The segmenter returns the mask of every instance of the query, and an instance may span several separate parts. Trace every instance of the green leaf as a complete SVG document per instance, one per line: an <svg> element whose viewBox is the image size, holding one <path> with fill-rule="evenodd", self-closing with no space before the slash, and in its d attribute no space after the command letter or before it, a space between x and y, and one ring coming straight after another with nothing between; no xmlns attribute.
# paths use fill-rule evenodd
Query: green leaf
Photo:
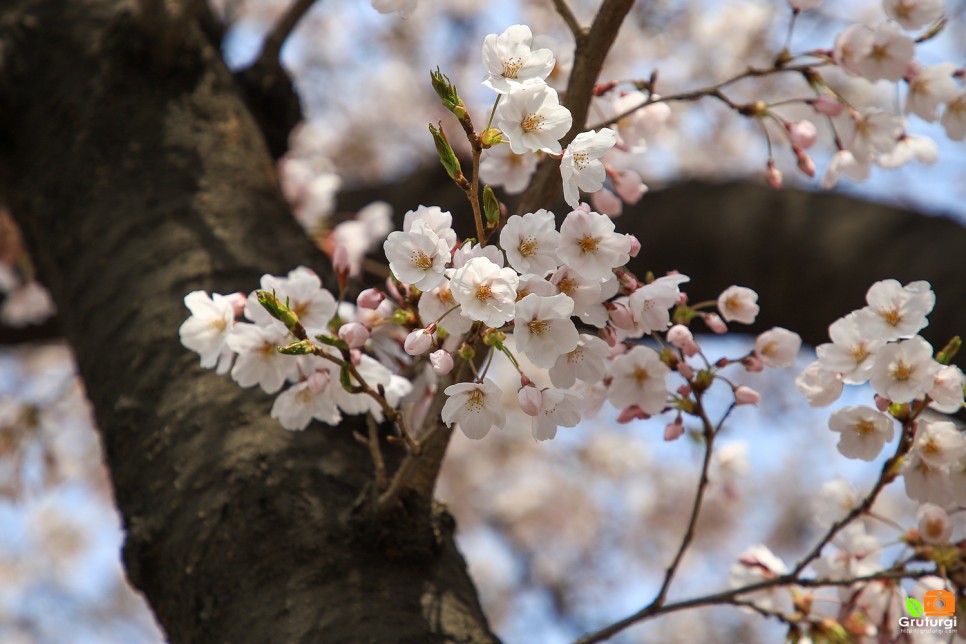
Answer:
<svg viewBox="0 0 966 644"><path fill-rule="evenodd" d="M924 610L922 605L920 601L914 598L906 598L906 606L907 610L912 617L918 618L923 616Z"/></svg>

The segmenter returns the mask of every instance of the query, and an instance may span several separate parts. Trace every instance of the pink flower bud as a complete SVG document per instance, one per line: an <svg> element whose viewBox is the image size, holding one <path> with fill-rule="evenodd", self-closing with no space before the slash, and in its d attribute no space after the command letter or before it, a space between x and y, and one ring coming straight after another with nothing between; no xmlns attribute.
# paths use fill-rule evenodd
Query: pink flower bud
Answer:
<svg viewBox="0 0 966 644"><path fill-rule="evenodd" d="M640 407L636 405L633 405L622 410L619 414L617 420L618 423L625 424L638 419L648 419L650 416L642 411Z"/></svg>
<svg viewBox="0 0 966 644"><path fill-rule="evenodd" d="M619 198L606 188L602 188L590 196L591 205L595 211L613 217L619 216L622 212L623 204Z"/></svg>
<svg viewBox="0 0 966 644"><path fill-rule="evenodd" d="M704 317L705 324L715 333L722 334L727 332L727 327L721 317L714 313L707 313Z"/></svg>
<svg viewBox="0 0 966 644"><path fill-rule="evenodd" d="M687 384L682 384L684 385L680 385L676 391L679 395L686 398L691 394L693 390L691 386Z"/></svg>
<svg viewBox="0 0 966 644"><path fill-rule="evenodd" d="M412 356L421 355L425 353L431 348L433 341L432 333L424 329L416 329L408 335L404 343L404 349L406 353Z"/></svg>
<svg viewBox="0 0 966 644"><path fill-rule="evenodd" d="M238 292L225 296L229 302L236 317L242 314L248 299L245 294Z"/></svg>
<svg viewBox="0 0 966 644"><path fill-rule="evenodd" d="M385 298L385 294L378 289L374 288L369 288L362 291L357 298L357 304L360 308L371 309L376 309Z"/></svg>
<svg viewBox="0 0 966 644"><path fill-rule="evenodd" d="M330 381L330 377L327 371L319 370L309 376L306 380L309 389L313 394L318 395L322 394L328 386Z"/></svg>
<svg viewBox="0 0 966 644"><path fill-rule="evenodd" d="M386 280L386 291L394 300L399 301L403 299L392 277L388 277Z"/></svg>
<svg viewBox="0 0 966 644"><path fill-rule="evenodd" d="M816 172L816 168L814 162L811 157L798 148L795 148L795 152L797 157L799 170L800 170L809 177L814 178Z"/></svg>
<svg viewBox="0 0 966 644"><path fill-rule="evenodd" d="M817 129L814 123L808 120L801 120L794 123L787 123L786 126L791 142L796 146L802 149L808 149L816 142L817 136Z"/></svg>
<svg viewBox="0 0 966 644"><path fill-rule="evenodd" d="M684 377L689 379L694 376L694 370L687 362L683 361L679 361L676 367L677 371Z"/></svg>
<svg viewBox="0 0 966 644"><path fill-rule="evenodd" d="M611 348L615 347L618 343L616 332L613 326L607 325L601 333L601 337Z"/></svg>
<svg viewBox="0 0 966 644"><path fill-rule="evenodd" d="M593 211L592 210L591 205L585 202L581 202L576 210L580 210L588 213Z"/></svg>
<svg viewBox="0 0 966 644"><path fill-rule="evenodd" d="M844 108L843 104L837 100L826 95L821 95L810 101L813 108L820 114L834 118L841 114Z"/></svg>
<svg viewBox="0 0 966 644"><path fill-rule="evenodd" d="M610 319L615 327L626 330L630 330L634 328L634 320L633 315L628 306L622 303L614 303L609 308Z"/></svg>
<svg viewBox="0 0 966 644"><path fill-rule="evenodd" d="M891 404L891 400L877 394L874 397L874 401L877 409L883 412L887 411Z"/></svg>
<svg viewBox="0 0 966 644"><path fill-rule="evenodd" d="M766 180L771 187L776 190L781 188L783 182L781 170L778 170L773 161L769 160L765 176Z"/></svg>
<svg viewBox="0 0 966 644"><path fill-rule="evenodd" d="M631 244L629 254L630 257L636 257L639 253L641 249L641 243L637 237L631 234L626 235L630 240Z"/></svg>
<svg viewBox="0 0 966 644"><path fill-rule="evenodd" d="M648 188L637 173L631 170L621 170L612 174L611 178L616 192L625 203L632 204L637 203L646 192Z"/></svg>
<svg viewBox="0 0 966 644"><path fill-rule="evenodd" d="M340 276L347 276L351 270L351 264L348 251L344 245L340 244L334 247L332 261L334 271Z"/></svg>
<svg viewBox="0 0 966 644"><path fill-rule="evenodd" d="M743 359L741 362L747 371L753 373L757 373L764 370L764 364L758 356L753 355Z"/></svg>
<svg viewBox="0 0 966 644"><path fill-rule="evenodd" d="M450 353L442 349L440 349L430 354L429 356L433 371L438 375L445 375L451 372L454 366L454 362Z"/></svg>
<svg viewBox="0 0 966 644"><path fill-rule="evenodd" d="M361 362L362 352L358 349L350 349L350 361L354 366L358 366Z"/></svg>
<svg viewBox="0 0 966 644"><path fill-rule="evenodd" d="M338 337L348 344L350 348L354 349L363 346L370 336L370 332L368 328L362 324L357 322L350 322L342 325L338 332Z"/></svg>
<svg viewBox="0 0 966 644"><path fill-rule="evenodd" d="M681 324L676 324L667 331L667 340L674 346L680 348L689 342L693 342L693 336L690 330L685 326Z"/></svg>
<svg viewBox="0 0 966 644"><path fill-rule="evenodd" d="M664 441L673 441L681 437L684 433L684 426L679 416L672 422L665 426L664 433Z"/></svg>
<svg viewBox="0 0 966 644"><path fill-rule="evenodd" d="M752 404L756 404L761 400L761 395L755 390L747 386L741 385L734 390L735 403L738 405Z"/></svg>
<svg viewBox="0 0 966 644"><path fill-rule="evenodd" d="M540 409L542 405L542 392L533 385L528 385L520 388L518 392L518 401L523 412L530 416L536 416L540 413Z"/></svg>

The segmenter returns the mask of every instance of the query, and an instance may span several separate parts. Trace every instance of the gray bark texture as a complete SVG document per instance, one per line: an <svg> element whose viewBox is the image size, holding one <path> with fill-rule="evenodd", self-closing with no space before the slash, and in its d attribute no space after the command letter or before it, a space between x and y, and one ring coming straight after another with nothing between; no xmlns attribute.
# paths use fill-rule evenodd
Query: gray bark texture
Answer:
<svg viewBox="0 0 966 644"><path fill-rule="evenodd" d="M57 300L61 331L73 347L95 411L127 536L124 558L130 579L144 594L173 642L366 641L492 641L471 580L453 541L454 524L445 511L419 503L376 516L358 509L373 475L369 453L353 438L354 420L337 429L314 425L303 433L285 432L268 416L271 398L198 368L197 357L181 348L176 331L187 314L180 298L194 288L225 293L254 288L263 273L283 273L303 263L325 274L327 265L294 222L279 190L272 160L288 125L270 132L250 95L257 80L233 79L190 8L147 21L143 16L164 2L109 0L9 0L0 11L0 197L20 223L42 280ZM954 222L839 196L768 190L751 184L686 184L648 195L618 223L641 239L645 248L632 267L637 272L677 269L692 276L692 299L709 299L734 282L760 292L763 312L756 329L779 325L798 330L812 343L823 342L829 322L862 304L864 292L876 278L929 279L940 299L927 336L938 345L964 328L966 230ZM344 210L385 198L401 213L423 202L464 211L465 199L434 169L419 173L404 184L347 193L339 201ZM403 455L386 448L391 468Z"/></svg>
<svg viewBox="0 0 966 644"><path fill-rule="evenodd" d="M378 517L353 509L372 478L370 453L353 439L351 422L337 428L314 426L304 433L284 432L268 414L271 399L258 390L246 390L197 366L197 357L181 348L176 329L187 315L180 298L195 288L226 292L253 289L264 272L283 273L302 263L324 272L326 264L295 223L280 192L267 146L221 59L194 24L144 23L136 6L115 0L30 0L5 4L0 25L4 66L0 80L3 197L21 225L41 277L55 295L63 333L73 347L102 435L117 500L128 533L123 555L130 579L145 595L172 642L492 641L464 562L453 542L454 523L444 511L410 512L404 507Z"/></svg>

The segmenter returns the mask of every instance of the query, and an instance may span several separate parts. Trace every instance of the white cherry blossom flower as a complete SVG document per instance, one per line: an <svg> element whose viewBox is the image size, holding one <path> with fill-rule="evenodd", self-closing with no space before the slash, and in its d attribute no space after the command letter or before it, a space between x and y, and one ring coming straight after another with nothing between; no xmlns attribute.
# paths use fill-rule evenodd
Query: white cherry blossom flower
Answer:
<svg viewBox="0 0 966 644"><path fill-rule="evenodd" d="M902 471L906 495L912 500L931 503L945 507L953 500L953 492L949 468L932 466L923 459L917 449L912 449L903 463Z"/></svg>
<svg viewBox="0 0 966 644"><path fill-rule="evenodd" d="M556 387L569 388L573 386L578 379L588 383L596 383L602 380L606 371L606 359L610 351L608 344L598 337L586 334L580 334L578 344L573 350L558 357L555 363L549 370L551 381Z"/></svg>
<svg viewBox="0 0 966 644"><path fill-rule="evenodd" d="M908 340L887 344L876 353L870 377L871 384L875 392L884 397L898 403L906 403L923 397L933 388L934 378L940 366L933 358L933 347L919 335Z"/></svg>
<svg viewBox="0 0 966 644"><path fill-rule="evenodd" d="M834 53L836 61L850 72L857 74L870 81L885 79L895 82L902 78L915 53L915 43L913 39L901 34L896 26L888 23L882 23L872 27L861 25L854 25L842 32L836 40Z"/></svg>
<svg viewBox="0 0 966 644"><path fill-rule="evenodd" d="M439 285L444 279L445 266L451 257L446 241L438 236L423 219L414 219L410 231L396 231L390 234L384 244L384 250L393 274L402 282L410 284L423 291L429 290Z"/></svg>
<svg viewBox="0 0 966 644"><path fill-rule="evenodd" d="M731 588L739 588L777 577L788 572L787 565L764 545L756 545L747 549L729 571L729 584ZM778 593L783 592L787 593L787 590L768 589L740 596L741 598L765 609L774 608Z"/></svg>
<svg viewBox="0 0 966 644"><path fill-rule="evenodd" d="M270 413L271 417L277 419L285 429L301 431L305 429L313 418L334 426L341 422L341 415L328 390L331 385L331 377L328 371L316 371L307 379L290 387L276 397Z"/></svg>
<svg viewBox="0 0 966 644"><path fill-rule="evenodd" d="M573 315L582 316L602 301L602 282L597 279L588 279L577 270L568 266L562 266L548 279L555 291L566 295L574 301L574 308Z"/></svg>
<svg viewBox="0 0 966 644"><path fill-rule="evenodd" d="M955 141L962 141L966 136L966 90L959 93L947 104L941 117L940 122L944 129L947 137Z"/></svg>
<svg viewBox="0 0 966 644"><path fill-rule="evenodd" d="M801 338L798 334L780 327L775 327L757 336L755 344L755 353L766 366L774 368L784 368L792 365L801 346Z"/></svg>
<svg viewBox="0 0 966 644"><path fill-rule="evenodd" d="M821 182L821 188L830 189L836 185L841 174L854 181L861 182L867 180L871 173L871 162L867 160L857 160L850 150L842 149L835 153L830 161L825 174Z"/></svg>
<svg viewBox="0 0 966 644"><path fill-rule="evenodd" d="M867 307L857 312L855 319L861 334L869 338L881 339L886 341L911 337L928 325L927 317L935 305L935 295L927 281L914 281L903 287L897 280L890 279L877 282L871 286L866 295Z"/></svg>
<svg viewBox="0 0 966 644"><path fill-rule="evenodd" d="M611 366L612 381L608 390L608 399L614 406L622 409L636 404L644 412L651 415L659 413L664 409L667 397L665 378L670 371L669 367L662 362L657 352L650 348L638 345L626 353L615 358Z"/></svg>
<svg viewBox="0 0 966 644"><path fill-rule="evenodd" d="M506 421L505 413L502 401L502 391L492 380L486 379L481 383L459 383L447 387L444 392L448 398L441 412L441 418L446 425L451 427L454 423L458 423L460 428L467 437L476 440L484 438L492 428L502 429Z"/></svg>
<svg viewBox="0 0 966 644"><path fill-rule="evenodd" d="M848 406L835 411L830 418L828 424L832 431L840 433L840 439L837 446L840 453L849 458L873 461L880 453L885 444L893 439L895 430L892 419L879 411L865 406Z"/></svg>
<svg viewBox="0 0 966 644"><path fill-rule="evenodd" d="M512 268L501 268L485 257L478 257L469 260L465 265L454 272L450 282L450 288L455 299L461 306L461 315L473 320L478 320L491 327L500 327L513 317L516 297L516 290L519 280L518 274Z"/></svg>
<svg viewBox="0 0 966 644"><path fill-rule="evenodd" d="M938 120L938 109L939 105L946 103L955 97L959 89L953 77L956 67L954 63L944 62L917 70L915 76L909 81L904 110L906 114L914 114L927 121L932 122Z"/></svg>
<svg viewBox="0 0 966 644"><path fill-rule="evenodd" d="M581 414L578 406L582 398L577 393L564 389L557 389L551 388L543 391L539 408L531 420L531 429L533 438L538 441L552 440L556 435L558 426L567 427L574 427L581 421Z"/></svg>
<svg viewBox="0 0 966 644"><path fill-rule="evenodd" d="M718 296L717 305L722 317L726 321L734 321L744 324L753 324L759 312L758 295L753 289L734 285L727 288Z"/></svg>
<svg viewBox="0 0 966 644"><path fill-rule="evenodd" d="M491 34L485 37L482 52L483 63L488 73L482 84L502 94L506 94L515 86L530 82L545 80L553 70L555 62L553 54L550 49L541 49L531 50L533 38L530 28L524 25L513 25L499 35Z"/></svg>
<svg viewBox="0 0 966 644"><path fill-rule="evenodd" d="M239 322L233 326L226 340L228 347L239 354L231 371L232 378L242 387L247 388L257 384L267 393L273 393L279 390L287 378L295 373L296 361L278 352L276 348L287 343L287 331L274 326L265 327L254 324Z"/></svg>
<svg viewBox="0 0 966 644"><path fill-rule="evenodd" d="M628 305L634 317L635 326L634 337L646 333L651 333L655 331L663 331L670 326L670 310L680 299L679 285L691 280L688 276L680 274L671 274L656 279L652 282L636 289L630 296L628 300Z"/></svg>
<svg viewBox="0 0 966 644"><path fill-rule="evenodd" d="M930 407L945 413L955 413L963 407L964 397L964 387L966 387L966 377L957 365L943 365L935 374L932 388L928 393L931 400Z"/></svg>
<svg viewBox="0 0 966 644"><path fill-rule="evenodd" d="M953 527L948 514L943 508L933 504L927 503L921 506L918 513L918 525L919 533L924 542L928 544L939 545L948 543L953 531Z"/></svg>
<svg viewBox="0 0 966 644"><path fill-rule="evenodd" d="M530 84L510 90L495 112L495 123L508 139L511 150L515 153L520 154L541 150L553 154L558 154L562 151L559 141L570 129L572 122L570 111L565 107L560 105L556 91L544 84Z"/></svg>
<svg viewBox="0 0 966 644"><path fill-rule="evenodd" d="M537 367L548 368L553 366L559 356L570 352L578 346L579 335L571 318L573 311L573 300L561 293L547 298L531 293L516 303L514 314L514 337L517 350L524 353Z"/></svg>
<svg viewBox="0 0 966 644"><path fill-rule="evenodd" d="M914 439L914 444L922 460L932 467L945 467L954 463L966 454L966 439L961 432L952 421L945 421L921 419L917 423L917 428Z"/></svg>
<svg viewBox="0 0 966 644"><path fill-rule="evenodd" d="M210 369L217 366L219 375L226 373L231 364L231 352L226 343L228 335L235 322L235 313L230 299L220 294L215 293L210 296L204 291L199 290L190 293L184 297L184 303L192 313L182 324L178 331L182 345L200 355L202 368Z"/></svg>
<svg viewBox="0 0 966 644"><path fill-rule="evenodd" d="M872 367L874 353L886 343L882 340L875 340L864 337L856 320L856 313L851 313L829 326L829 333L832 343L822 344L816 348L818 359L824 369L841 375L843 381L849 384L861 384L868 381Z"/></svg>
<svg viewBox="0 0 966 644"><path fill-rule="evenodd" d="M928 165L936 162L938 155L938 146L934 140L925 136L903 134L891 151L881 154L876 158L875 163L880 167L888 169L895 169L913 161Z"/></svg>
<svg viewBox="0 0 966 644"><path fill-rule="evenodd" d="M883 7L887 16L901 25L904 30L915 30L930 24L943 17L944 11L944 5L943 0L883 0Z"/></svg>
<svg viewBox="0 0 966 644"><path fill-rule="evenodd" d="M496 245L492 245L482 246L480 243L472 244L465 242L453 252L453 268L456 269L462 268L469 260L478 257L483 257L488 259L494 264L501 268L505 267L504 255Z"/></svg>
<svg viewBox="0 0 966 644"><path fill-rule="evenodd" d="M411 231L415 221L423 220L428 228L447 244L447 250L451 249L456 245L457 237L455 232L452 228L452 216L450 212L444 211L439 206L425 206L421 205L415 210L408 211L404 216L403 231L407 233Z"/></svg>
<svg viewBox="0 0 966 644"><path fill-rule="evenodd" d="M842 377L837 373L825 369L819 361L814 361L796 378L795 384L799 391L807 400L812 407L822 407L827 406L834 402L840 397L844 387Z"/></svg>
<svg viewBox="0 0 966 644"><path fill-rule="evenodd" d="M595 192L602 187L606 176L605 165L598 159L616 145L616 136L613 130L606 128L596 131L579 133L564 151L560 166L565 200L571 207L577 208L579 204L579 189L589 193Z"/></svg>
<svg viewBox="0 0 966 644"><path fill-rule="evenodd" d="M418 310L421 319L426 325L434 323L446 330L449 335L459 336L469 331L472 325L472 320L461 315L459 306L451 291L448 282L428 292L423 292L419 299Z"/></svg>
<svg viewBox="0 0 966 644"><path fill-rule="evenodd" d="M530 273L540 275L556 270L558 263L556 251L560 238L560 234L555 227L554 213L541 209L533 213L527 213L522 216L516 215L509 217L500 235L500 245L506 253L508 263L521 274Z"/></svg>
<svg viewBox="0 0 966 644"><path fill-rule="evenodd" d="M631 241L626 235L616 233L614 222L603 214L581 210L575 210L567 215L560 228L560 242L557 249L557 256L563 263L590 279L604 279L612 274L612 269L628 263Z"/></svg>
<svg viewBox="0 0 966 644"><path fill-rule="evenodd" d="M855 116L849 122L852 126L851 134L846 137L846 147L853 155L856 160L865 161L871 160L878 153L887 153L895 148L903 132L903 126L901 118L893 114L877 110L873 110L861 116Z"/></svg>
<svg viewBox="0 0 966 644"><path fill-rule="evenodd" d="M531 274L522 274L520 277L517 290L517 300L522 299L531 293L546 297L557 294L559 290L545 278L539 275Z"/></svg>
<svg viewBox="0 0 966 644"><path fill-rule="evenodd" d="M480 177L486 184L502 186L508 194L518 194L526 188L537 166L539 160L537 155L531 154L514 154L508 145L501 144L492 147L484 151L480 167Z"/></svg>

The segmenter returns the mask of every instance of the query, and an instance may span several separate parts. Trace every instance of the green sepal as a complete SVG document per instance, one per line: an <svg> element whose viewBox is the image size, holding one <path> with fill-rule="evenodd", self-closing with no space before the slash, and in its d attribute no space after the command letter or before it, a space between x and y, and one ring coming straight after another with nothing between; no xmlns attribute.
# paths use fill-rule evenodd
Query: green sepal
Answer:
<svg viewBox="0 0 966 644"><path fill-rule="evenodd" d="M483 202L484 212L488 228L495 228L498 226L501 216L500 204L493 191L489 185L485 185L483 189Z"/></svg>
<svg viewBox="0 0 966 644"><path fill-rule="evenodd" d="M258 301L272 317L282 322L298 339L306 339L306 334L297 315L290 309L287 299L284 305L275 294L264 290L256 290L256 296Z"/></svg>
<svg viewBox="0 0 966 644"><path fill-rule="evenodd" d="M305 355L312 354L315 348L311 341L307 339L291 343L290 343L290 344L283 347L278 347L277 349L279 353L287 355Z"/></svg>
<svg viewBox="0 0 966 644"><path fill-rule="evenodd" d="M462 185L466 180L461 170L460 164L446 137L444 130L440 122L438 129L431 124L428 127L434 139L434 143L441 163L449 176L458 184Z"/></svg>
<svg viewBox="0 0 966 644"><path fill-rule="evenodd" d="M441 73L440 69L437 67L436 72L430 71L433 89L439 97L444 107L460 119L464 118L467 112L464 104L458 95L456 87L452 84L447 76Z"/></svg>

